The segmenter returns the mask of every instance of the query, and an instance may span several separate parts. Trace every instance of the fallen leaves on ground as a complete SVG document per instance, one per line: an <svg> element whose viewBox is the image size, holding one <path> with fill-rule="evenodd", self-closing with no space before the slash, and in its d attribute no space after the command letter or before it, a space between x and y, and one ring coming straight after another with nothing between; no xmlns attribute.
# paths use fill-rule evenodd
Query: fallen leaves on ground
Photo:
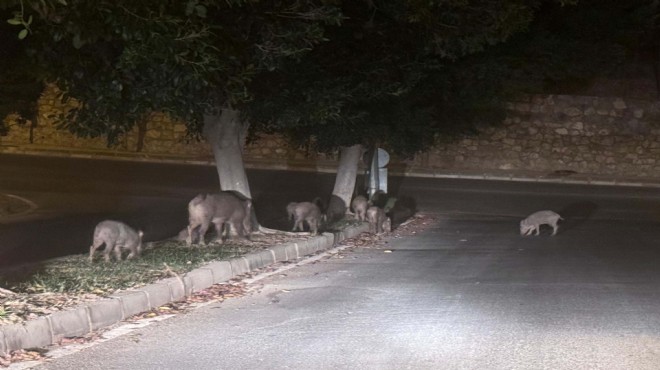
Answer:
<svg viewBox="0 0 660 370"><path fill-rule="evenodd" d="M0 356L0 366L5 367L9 367L12 363L28 361L41 361L47 359L44 355L44 351L40 350L23 349L21 350L12 351L10 354L4 356Z"/></svg>
<svg viewBox="0 0 660 370"><path fill-rule="evenodd" d="M0 326L20 323L48 315L58 311L74 308L112 294L118 290L109 287L105 290L98 289L92 293L57 293L53 292L43 293L30 292L22 293L0 288ZM305 240L311 237L309 233L274 232L276 233L256 233L251 236L251 240L233 240L232 243L238 244L246 253L258 251L280 244ZM159 270L157 275L162 274Z"/></svg>
<svg viewBox="0 0 660 370"><path fill-rule="evenodd" d="M0 292L0 325L4 325L22 322L51 314L55 312L77 306L87 302L98 300L101 296L94 294L88 294L47 293L33 294Z"/></svg>
<svg viewBox="0 0 660 370"><path fill-rule="evenodd" d="M246 284L241 282L236 283L227 283L215 284L207 288L193 294L183 300L168 303L154 309L135 315L126 321L134 322L142 319L165 315L170 315L182 313L201 304L213 302L221 302L229 298L240 297L246 295Z"/></svg>
<svg viewBox="0 0 660 370"><path fill-rule="evenodd" d="M380 234L367 233L363 233L353 238L342 241L341 245L349 247L346 251L335 254L336 258L344 258L351 250L358 248L366 248L383 249L388 243L388 239L393 238L399 238L416 234L425 230L433 226L439 220L435 215L429 214L419 213L396 227L392 232ZM391 249L385 249L383 253L392 253Z"/></svg>

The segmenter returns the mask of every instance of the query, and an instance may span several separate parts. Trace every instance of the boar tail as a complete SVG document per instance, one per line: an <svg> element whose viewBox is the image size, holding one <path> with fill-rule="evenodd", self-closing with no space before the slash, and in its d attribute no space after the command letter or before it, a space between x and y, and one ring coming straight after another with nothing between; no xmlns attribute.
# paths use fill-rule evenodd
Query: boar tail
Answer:
<svg viewBox="0 0 660 370"><path fill-rule="evenodd" d="M137 248L138 250L138 254L141 254L143 249L142 239L144 234L142 230L139 230L138 233L138 244Z"/></svg>

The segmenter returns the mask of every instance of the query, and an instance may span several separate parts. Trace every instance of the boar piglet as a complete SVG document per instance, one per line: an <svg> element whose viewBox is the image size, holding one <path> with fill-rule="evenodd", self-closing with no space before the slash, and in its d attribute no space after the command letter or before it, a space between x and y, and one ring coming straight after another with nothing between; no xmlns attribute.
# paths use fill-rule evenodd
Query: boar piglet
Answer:
<svg viewBox="0 0 660 370"><path fill-rule="evenodd" d="M106 220L98 223L94 231L93 242L90 248L90 253L89 258L92 262L95 251L102 245L105 244L104 255L104 260L109 263L110 257L110 253L113 252L116 260L121 261L122 250L129 250L130 252L126 258L129 259L139 256L142 251L142 240L143 232L135 230L122 222L110 220Z"/></svg>
<svg viewBox="0 0 660 370"><path fill-rule="evenodd" d="M314 235L318 234L319 225L323 217L320 208L315 204L311 202L293 202L288 204L287 211L290 219L293 218L294 224L292 231L304 231L304 222L306 222L312 234Z"/></svg>
<svg viewBox="0 0 660 370"><path fill-rule="evenodd" d="M391 231L391 223L389 219L382 208L376 206L372 206L368 208L366 213L370 228L370 232L379 234L387 231Z"/></svg>
<svg viewBox="0 0 660 370"><path fill-rule="evenodd" d="M357 220L362 221L366 221L366 213L368 206L368 201L366 197L361 195L354 198L351 203L351 207L355 215Z"/></svg>
<svg viewBox="0 0 660 370"><path fill-rule="evenodd" d="M198 236L200 244L205 245L205 235L212 222L217 232L217 237L216 241L222 243L223 225L228 224L233 228L238 236L248 239L251 231L251 216L252 202L248 199L241 199L236 193L229 191L224 191L219 193L198 195L189 202L188 209L189 215L188 236L186 241L188 246L192 245L194 241L194 236Z"/></svg>
<svg viewBox="0 0 660 370"><path fill-rule="evenodd" d="M539 211L532 214L525 219L520 222L520 234L524 236L526 235L530 235L534 232L536 232L537 237L540 233L540 225L546 224L552 227L553 229L552 235L554 236L558 229L558 221L563 219L560 215L552 211L548 210Z"/></svg>

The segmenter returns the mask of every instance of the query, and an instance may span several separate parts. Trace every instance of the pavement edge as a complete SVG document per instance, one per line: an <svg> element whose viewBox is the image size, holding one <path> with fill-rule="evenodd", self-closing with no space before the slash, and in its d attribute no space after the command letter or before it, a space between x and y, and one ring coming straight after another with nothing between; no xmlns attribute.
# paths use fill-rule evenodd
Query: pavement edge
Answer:
<svg viewBox="0 0 660 370"><path fill-rule="evenodd" d="M364 223L358 226L352 226L335 233L324 233L304 241L273 246L260 252L252 253L226 261L218 261L207 264L178 277L163 279L151 284L131 290L119 292L107 298L71 309L56 312L44 317L18 324L7 325L0 327L0 356L4 356L15 350L43 347L56 343L66 337L80 336L101 328L113 325L131 316L181 299L193 293L204 289L214 284L225 282L237 276L280 262L295 260L336 246L342 240L352 238L368 230L368 224Z"/></svg>

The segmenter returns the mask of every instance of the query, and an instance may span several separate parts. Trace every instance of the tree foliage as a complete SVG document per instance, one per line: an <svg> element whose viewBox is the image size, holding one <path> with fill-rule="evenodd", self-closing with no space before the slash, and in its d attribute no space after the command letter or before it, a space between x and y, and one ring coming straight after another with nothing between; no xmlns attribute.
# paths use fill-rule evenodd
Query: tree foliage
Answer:
<svg viewBox="0 0 660 370"><path fill-rule="evenodd" d="M568 92L616 69L638 49L637 45L648 33L656 8L643 1L628 2L583 0L578 2L538 1L507 1L475 4L462 1L406 1L354 2L341 8L348 19L343 25L327 32L331 41L321 45L302 61L263 78L260 90L261 94L252 107L266 130L285 132L295 145L328 152L357 143L381 145L402 156L408 156L424 150L439 140L474 133L483 125L499 124L505 116L504 106L508 99L519 93Z"/></svg>
<svg viewBox="0 0 660 370"><path fill-rule="evenodd" d="M0 22L0 45L2 45L2 56L0 60L0 94L0 135L5 135L8 129L4 123L4 118L11 114L17 114L15 123L24 124L28 121L36 121L37 106L36 102L43 90L43 85L39 71L25 52L17 30L16 23ZM5 3L0 8L0 19L13 19L13 15L9 7L10 3Z"/></svg>
<svg viewBox="0 0 660 370"><path fill-rule="evenodd" d="M504 100L518 92L555 92L611 70L641 45L657 47L657 6L641 0L622 2L613 0L547 1L511 0L492 2L398 0L356 1L163 0L128 1L94 0L8 0L14 25L13 36L26 29L30 35L22 41L31 59L39 62L39 73L60 85L64 99L74 98L83 103L59 119L60 125L81 136L108 135L111 143L151 111L163 111L186 122L192 135L201 133L203 112L223 106L239 108L251 122L252 133L275 132L285 133L297 145L326 152L357 144L379 144L404 157L426 149L439 139L474 132L479 125L502 121Z"/></svg>
<svg viewBox="0 0 660 370"><path fill-rule="evenodd" d="M59 125L80 136L107 136L111 144L152 111L162 111L184 121L192 134L200 134L202 126L202 115L211 109L239 105L251 98L247 85L260 70L275 70L283 58L299 58L311 48L323 40L323 24L340 22L340 13L329 1L320 1L194 0L81 0L69 2L58 0L25 0L20 2L35 20L30 27L30 36L23 40L30 54L46 72L48 78L60 87L64 101L74 97L81 104L59 117Z"/></svg>
<svg viewBox="0 0 660 370"><path fill-rule="evenodd" d="M260 92L251 107L253 114L263 126L254 129L286 133L296 145L306 146L312 150L333 151L338 147L359 144L376 144L387 147L399 155L411 155L432 145L439 135L452 135L473 130L478 119L472 112L488 113L493 107L494 89L483 82L484 76L466 72L467 66L461 64L465 57L483 51L490 46L503 42L524 29L532 22L537 3L517 0L473 3L462 1L442 1L438 2L385 0L380 2L359 1L342 3L342 11L348 19L339 27L328 27L329 41L314 49L305 59L262 77L256 90Z"/></svg>

